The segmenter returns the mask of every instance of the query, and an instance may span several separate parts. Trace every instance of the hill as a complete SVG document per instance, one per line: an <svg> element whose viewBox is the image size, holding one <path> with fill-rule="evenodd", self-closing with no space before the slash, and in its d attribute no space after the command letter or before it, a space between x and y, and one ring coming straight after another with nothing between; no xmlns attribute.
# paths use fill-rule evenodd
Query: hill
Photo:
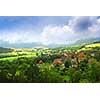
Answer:
<svg viewBox="0 0 100 100"><path fill-rule="evenodd" d="M12 52L13 50L9 48L6 48L0 47L0 53L3 53Z"/></svg>
<svg viewBox="0 0 100 100"><path fill-rule="evenodd" d="M84 39L78 40L73 44L75 45L86 44L95 43L99 43L100 42L100 38L90 38L88 39Z"/></svg>

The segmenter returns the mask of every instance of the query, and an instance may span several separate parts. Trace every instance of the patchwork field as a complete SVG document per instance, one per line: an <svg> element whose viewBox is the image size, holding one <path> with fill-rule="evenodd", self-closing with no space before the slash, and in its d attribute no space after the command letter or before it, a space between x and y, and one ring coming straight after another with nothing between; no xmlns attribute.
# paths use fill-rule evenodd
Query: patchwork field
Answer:
<svg viewBox="0 0 100 100"><path fill-rule="evenodd" d="M17 58L24 57L29 57L36 56L37 50L39 49L31 48L11 48L12 50L12 52L2 53L0 53L0 60L13 60ZM42 50L38 51L41 52L41 51Z"/></svg>

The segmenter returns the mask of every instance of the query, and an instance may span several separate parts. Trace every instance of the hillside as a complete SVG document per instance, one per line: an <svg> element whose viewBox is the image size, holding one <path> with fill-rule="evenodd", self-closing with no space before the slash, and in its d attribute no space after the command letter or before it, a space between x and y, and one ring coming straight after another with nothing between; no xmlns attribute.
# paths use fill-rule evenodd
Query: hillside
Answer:
<svg viewBox="0 0 100 100"><path fill-rule="evenodd" d="M89 39L85 39L77 40L74 44L74 45L87 44L95 43L99 43L100 42L100 38L87 38Z"/></svg>
<svg viewBox="0 0 100 100"><path fill-rule="evenodd" d="M3 53L12 52L13 50L9 48L6 48L0 47L0 53Z"/></svg>

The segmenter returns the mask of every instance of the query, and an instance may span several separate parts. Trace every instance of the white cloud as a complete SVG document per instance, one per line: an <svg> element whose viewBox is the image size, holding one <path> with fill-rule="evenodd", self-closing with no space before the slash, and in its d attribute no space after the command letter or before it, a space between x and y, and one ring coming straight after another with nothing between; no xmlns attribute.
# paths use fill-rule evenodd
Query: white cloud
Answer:
<svg viewBox="0 0 100 100"><path fill-rule="evenodd" d="M42 36L44 41L42 41L46 44L50 43L63 44L67 43L74 40L72 39L75 37L70 27L66 25L64 26L60 27L62 26L47 26L43 29Z"/></svg>
<svg viewBox="0 0 100 100"><path fill-rule="evenodd" d="M41 33L37 33L32 31L23 32L25 31L15 32L11 32L0 34L0 40L8 41L8 42L12 43L16 43L25 42L23 43L32 42L40 42L47 45L51 43L60 44L68 44L74 42L79 39L93 37L100 37L100 19L97 19L97 17L71 17L71 18L68 23L68 24L62 26L58 26L50 25L44 27Z"/></svg>
<svg viewBox="0 0 100 100"><path fill-rule="evenodd" d="M0 34L0 40L4 41L8 41L10 43L22 43L20 42L24 43L28 43L27 42L29 43L34 42L39 42L40 38L41 37L36 34L32 32L10 32L12 33L8 32L10 33L4 33Z"/></svg>
<svg viewBox="0 0 100 100"><path fill-rule="evenodd" d="M93 37L91 38L96 37L100 37L100 19L97 19L97 17L85 17L79 16L81 17L72 17L72 19L70 19L68 25L60 26L48 26L44 27L42 34L43 38L44 38L44 42L45 44L52 43L62 44L63 43L65 44L74 42L79 39L83 39Z"/></svg>

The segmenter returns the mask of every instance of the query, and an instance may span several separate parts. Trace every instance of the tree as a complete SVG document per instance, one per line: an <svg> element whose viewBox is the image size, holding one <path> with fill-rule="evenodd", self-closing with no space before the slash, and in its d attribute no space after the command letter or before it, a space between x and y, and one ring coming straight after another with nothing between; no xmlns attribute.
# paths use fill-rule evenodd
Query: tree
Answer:
<svg viewBox="0 0 100 100"><path fill-rule="evenodd" d="M67 59L69 60L66 60L64 64L66 69L67 68L68 68L72 66L72 64L71 60Z"/></svg>
<svg viewBox="0 0 100 100"><path fill-rule="evenodd" d="M72 82L77 83L78 83L81 78L81 73L78 69L78 71L75 71L72 76Z"/></svg>
<svg viewBox="0 0 100 100"><path fill-rule="evenodd" d="M87 79L81 79L80 78L79 83L89 83L89 80Z"/></svg>
<svg viewBox="0 0 100 100"><path fill-rule="evenodd" d="M66 71L66 76L67 74L70 78L72 82L73 79L73 75L76 70L75 68L70 68Z"/></svg>
<svg viewBox="0 0 100 100"><path fill-rule="evenodd" d="M66 75L64 76L63 77L63 82L66 83L71 83L72 81L71 82L71 77L67 75Z"/></svg>
<svg viewBox="0 0 100 100"><path fill-rule="evenodd" d="M84 61L80 61L79 64L79 68L83 71L85 71L86 70L88 66L87 65L88 61L86 60L82 60Z"/></svg>
<svg viewBox="0 0 100 100"><path fill-rule="evenodd" d="M88 64L87 74L90 82L100 82L100 63L94 60L92 60L92 62Z"/></svg>

